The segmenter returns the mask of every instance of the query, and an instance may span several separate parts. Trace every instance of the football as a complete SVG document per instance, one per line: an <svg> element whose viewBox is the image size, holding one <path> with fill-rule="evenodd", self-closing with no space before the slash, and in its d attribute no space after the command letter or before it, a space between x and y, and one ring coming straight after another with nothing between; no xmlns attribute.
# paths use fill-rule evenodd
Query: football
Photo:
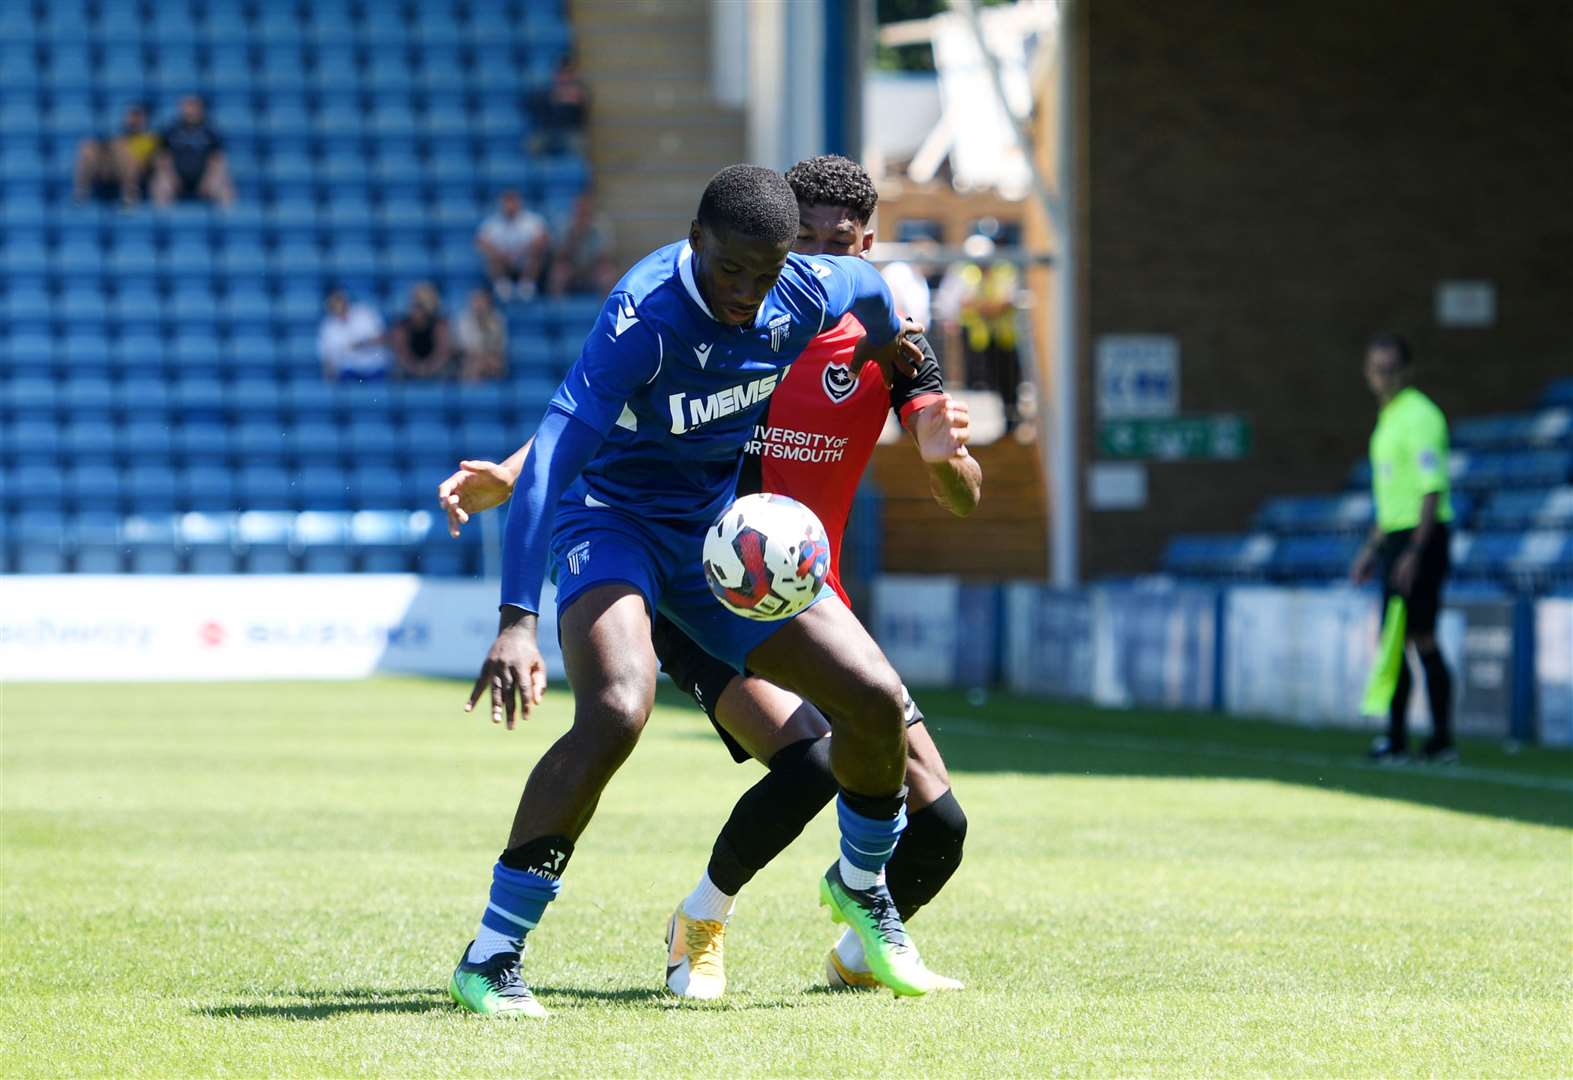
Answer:
<svg viewBox="0 0 1573 1080"><path fill-rule="evenodd" d="M746 618L763 621L783 620L805 609L820 590L829 571L830 551L824 528L812 509L784 495L760 493L740 497L723 511L708 530L703 547L703 563L706 580L717 599L731 611Z"/></svg>

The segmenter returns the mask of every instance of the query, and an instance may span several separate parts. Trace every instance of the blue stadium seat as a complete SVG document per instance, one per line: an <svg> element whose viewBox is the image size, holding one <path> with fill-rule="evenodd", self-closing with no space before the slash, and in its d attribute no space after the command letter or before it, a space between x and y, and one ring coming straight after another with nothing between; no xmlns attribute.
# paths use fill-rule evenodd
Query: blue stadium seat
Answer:
<svg viewBox="0 0 1573 1080"><path fill-rule="evenodd" d="M225 465L197 464L183 471L181 478L185 505L194 511L227 511L235 508L237 503L236 485L233 471Z"/></svg>
<svg viewBox="0 0 1573 1080"><path fill-rule="evenodd" d="M58 305L59 316L64 322L81 326L87 324L103 325L109 316L108 301L103 291L94 281L77 278L63 289Z"/></svg>
<svg viewBox="0 0 1573 1080"><path fill-rule="evenodd" d="M126 503L143 512L170 512L178 506L179 497L175 474L166 461L156 465L133 465L126 473L124 480Z"/></svg>
<svg viewBox="0 0 1573 1080"><path fill-rule="evenodd" d="M13 279L6 296L6 318L13 325L46 326L55 318L55 306L47 291L39 284Z"/></svg>
<svg viewBox="0 0 1573 1080"><path fill-rule="evenodd" d="M132 330L123 334L112 351L114 365L128 381L147 374L157 375L165 364L163 339L152 332Z"/></svg>
<svg viewBox="0 0 1573 1080"><path fill-rule="evenodd" d="M65 517L59 511L27 508L21 511L12 519L10 530L16 549L14 571L23 574L53 574L65 572L68 566L67 557L68 535Z"/></svg>
<svg viewBox="0 0 1573 1080"><path fill-rule="evenodd" d="M60 398L59 390L55 382L49 378L20 376L10 381L7 394L7 401L13 415L40 417L57 409Z"/></svg>
<svg viewBox="0 0 1573 1080"><path fill-rule="evenodd" d="M284 468L276 464L254 464L248 463L239 472L239 504L249 509L268 510L288 510L294 505L295 497L291 476Z"/></svg>
<svg viewBox="0 0 1573 1080"><path fill-rule="evenodd" d="M204 322L194 319L190 328L181 330L169 346L169 355L183 382L195 382L199 380L217 381L225 366L222 359L222 346L214 333L205 327L212 326L212 319ZM187 407L184 387L177 390L177 399L182 402L182 409Z"/></svg>
<svg viewBox="0 0 1573 1080"><path fill-rule="evenodd" d="M70 328L57 351L60 362L73 372L80 374L107 375L112 366L109 341L99 328L75 330Z"/></svg>
<svg viewBox="0 0 1573 1080"><path fill-rule="evenodd" d="M132 463L157 462L167 462L174 454L174 442L171 428L165 421L138 418L133 416L122 431L120 439L121 450Z"/></svg>
<svg viewBox="0 0 1573 1080"><path fill-rule="evenodd" d="M30 374L47 378L52 376L55 357L55 342L51 335L41 328L30 328L13 333L6 342L6 369L11 375Z"/></svg>
<svg viewBox="0 0 1573 1080"><path fill-rule="evenodd" d="M302 568L309 573L349 573L353 568L349 545L349 515L345 512L308 510L297 515L294 528L294 543L302 555Z"/></svg>
<svg viewBox="0 0 1573 1080"><path fill-rule="evenodd" d="M6 274L40 278L49 271L50 249L45 243L42 234L36 231L20 231L6 237L3 248L0 248L0 265Z"/></svg>
<svg viewBox="0 0 1573 1080"><path fill-rule="evenodd" d="M303 465L314 463L323 464L336 464L343 450L343 441L339 425L328 420L319 418L299 421L286 431L286 441L289 457Z"/></svg>
<svg viewBox="0 0 1573 1080"><path fill-rule="evenodd" d="M359 460L369 462L390 462L401 450L401 441L388 416L368 417L353 420L349 429L348 450Z"/></svg>
<svg viewBox="0 0 1573 1080"><path fill-rule="evenodd" d="M233 434L233 447L238 459L249 464L276 465L285 459L286 435L283 425L276 419L242 420L235 428Z"/></svg>
<svg viewBox="0 0 1573 1080"><path fill-rule="evenodd" d="M251 375L239 379L229 387L227 398L230 411L242 422L250 420L265 421L282 431L283 425L277 416L284 408L284 400L277 383L270 378Z"/></svg>
<svg viewBox="0 0 1573 1080"><path fill-rule="evenodd" d="M425 203L413 195L400 193L390 193L376 213L376 221L384 231L394 236L403 236L417 230L422 230L431 219L431 215Z"/></svg>
<svg viewBox="0 0 1573 1080"><path fill-rule="evenodd" d="M102 246L94 239L84 238L69 238L53 250L52 271L64 279L78 280L100 275L104 269Z"/></svg>
<svg viewBox="0 0 1573 1080"><path fill-rule="evenodd" d="M273 252L270 264L272 275L286 280L304 275L319 275L324 268L324 260L315 242L299 235L286 240ZM293 293L286 287L285 298ZM316 298L320 314L320 294ZM314 219L316 212L314 206L311 211Z"/></svg>
<svg viewBox="0 0 1573 1080"><path fill-rule="evenodd" d="M117 430L113 425L107 424L100 418L74 420L67 424L61 434L62 451L72 459L91 457L103 459L113 457L122 451Z"/></svg>
<svg viewBox="0 0 1573 1080"><path fill-rule="evenodd" d="M114 408L116 396L113 388L108 380L100 376L80 376L67 379L61 386L61 406L68 414L78 416L85 414L107 414Z"/></svg>
<svg viewBox="0 0 1573 1080"><path fill-rule="evenodd" d="M233 284L221 304L223 318L232 334L262 332L271 328L274 302L261 285L254 282L238 282Z"/></svg>
<svg viewBox="0 0 1573 1080"><path fill-rule="evenodd" d="M217 322L219 311L218 304L209 284L210 276L201 281L183 282L170 297L164 308L165 321L189 328L198 328L197 333L211 336L210 328ZM216 348L208 351L212 354L218 352ZM177 361L179 344L177 340Z"/></svg>
<svg viewBox="0 0 1573 1080"><path fill-rule="evenodd" d="M369 243L338 243L327 260L332 274L342 279L369 279L382 270L382 261ZM365 204L359 204L358 212L370 214Z"/></svg>
<svg viewBox="0 0 1573 1080"><path fill-rule="evenodd" d="M347 470L336 464L320 464L309 461L300 466L295 475L298 489L298 505L305 509L332 510L343 510L351 505L350 493L351 478Z"/></svg>
<svg viewBox="0 0 1573 1080"><path fill-rule="evenodd" d="M235 331L235 336L230 340L227 351L230 361L239 376L272 377L278 367L278 357L276 344L272 334L262 329L241 327Z"/></svg>
<svg viewBox="0 0 1573 1080"><path fill-rule="evenodd" d="M231 452L230 428L220 420L197 420L187 422L176 430L174 440L178 453L190 464L222 464Z"/></svg>
<svg viewBox="0 0 1573 1080"><path fill-rule="evenodd" d="M155 330L161 326L163 317L163 302L151 279L135 278L129 275L119 278L118 290L110 306L110 320L124 331L146 331Z"/></svg>
<svg viewBox="0 0 1573 1080"><path fill-rule="evenodd" d="M1523 543L1523 533L1480 532L1472 534L1459 534L1453 551L1455 571L1460 578L1486 579L1503 577L1507 574Z"/></svg>
<svg viewBox="0 0 1573 1080"><path fill-rule="evenodd" d="M61 429L52 419L32 419L27 412L20 412L20 418L0 430L6 439L0 450L10 455L13 460L22 463L32 462L39 463L58 458L63 451L64 442Z"/></svg>
<svg viewBox="0 0 1573 1080"><path fill-rule="evenodd" d="M502 421L471 417L466 419L461 429L456 445L463 457L499 461L506 457L523 442L523 436L516 431L510 431Z"/></svg>
<svg viewBox="0 0 1573 1080"><path fill-rule="evenodd" d="M384 509L399 506L403 499L403 489L399 471L391 462L378 464L357 464L350 472L351 504L358 509Z"/></svg>
<svg viewBox="0 0 1573 1080"><path fill-rule="evenodd" d="M162 377L148 377L140 374L134 377L127 377L121 384L117 395L120 409L125 415L151 417L168 413L174 405L174 398L168 386Z"/></svg>
<svg viewBox="0 0 1573 1080"><path fill-rule="evenodd" d="M236 524L236 539L245 554L245 568L249 573L293 573L292 536L297 515L287 511L251 510L239 515Z"/></svg>
<svg viewBox="0 0 1573 1080"><path fill-rule="evenodd" d="M436 416L415 416L405 424L400 441L401 448L406 457L418 456L449 462L450 466L460 460L453 428Z"/></svg>
<svg viewBox="0 0 1573 1080"><path fill-rule="evenodd" d="M373 109L370 116L370 131L376 137L382 139L413 139L418 132L414 114L407 104L396 101L382 100Z"/></svg>
<svg viewBox="0 0 1573 1080"><path fill-rule="evenodd" d="M309 418L318 419L331 418L338 408L339 398L338 388L324 383L320 377L305 379L296 379L284 385L284 393L286 408L293 413L298 424Z"/></svg>
<svg viewBox="0 0 1573 1080"><path fill-rule="evenodd" d="M120 473L106 461L101 463L75 465L66 471L64 490L66 500L80 510L95 509L114 510L118 508L123 492Z"/></svg>
<svg viewBox="0 0 1573 1080"><path fill-rule="evenodd" d="M68 527L71 545L74 551L73 570L78 573L112 574L121 572L124 566L124 551L120 538L120 514L112 510L90 510L78 512L70 521Z"/></svg>
<svg viewBox="0 0 1573 1080"><path fill-rule="evenodd" d="M405 572L409 567L409 537L407 528L408 514L401 511L379 510L363 510L354 514L351 520L351 539L360 558L360 568L366 572L389 573Z"/></svg>

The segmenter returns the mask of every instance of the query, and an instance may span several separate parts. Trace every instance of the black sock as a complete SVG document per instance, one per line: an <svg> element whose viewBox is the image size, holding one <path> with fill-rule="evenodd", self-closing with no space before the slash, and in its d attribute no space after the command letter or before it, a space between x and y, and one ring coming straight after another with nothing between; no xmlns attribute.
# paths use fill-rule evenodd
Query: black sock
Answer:
<svg viewBox="0 0 1573 1080"><path fill-rule="evenodd" d="M961 862L967 827L967 819L953 793L947 790L938 800L918 811L909 814L906 828L886 868L887 885L903 920L908 919L937 894L955 872Z"/></svg>
<svg viewBox="0 0 1573 1080"><path fill-rule="evenodd" d="M769 772L739 798L715 842L708 869L711 882L724 893L736 895L753 876L798 837L810 821L833 799L838 788L830 767L830 746L828 738L813 738L794 743L777 752L769 761Z"/></svg>
<svg viewBox="0 0 1573 1080"><path fill-rule="evenodd" d="M1433 747L1445 747L1452 744L1452 720L1451 677L1440 649L1435 648L1419 654L1426 681L1427 693L1433 725L1433 733L1430 743Z"/></svg>
<svg viewBox="0 0 1573 1080"><path fill-rule="evenodd" d="M560 879L574 850L574 843L565 836L544 836L506 850L499 856L499 863L511 869L534 873L550 880Z"/></svg>
<svg viewBox="0 0 1573 1080"><path fill-rule="evenodd" d="M1395 753L1405 752L1407 745L1407 717L1413 682L1408 659L1406 655L1401 658L1399 675L1390 705L1389 726L1389 749Z"/></svg>

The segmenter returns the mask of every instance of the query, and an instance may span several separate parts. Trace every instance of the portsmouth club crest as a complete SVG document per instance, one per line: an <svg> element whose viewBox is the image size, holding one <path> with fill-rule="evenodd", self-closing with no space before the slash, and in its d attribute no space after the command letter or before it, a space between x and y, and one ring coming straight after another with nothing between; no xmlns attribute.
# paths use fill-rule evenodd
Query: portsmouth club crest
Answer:
<svg viewBox="0 0 1573 1080"><path fill-rule="evenodd" d="M838 404L847 399L856 389L856 380L851 371L849 365L832 363L825 366L822 376L822 386L832 402Z"/></svg>
<svg viewBox="0 0 1573 1080"><path fill-rule="evenodd" d="M772 351L779 353L786 340L791 328L791 318L789 314L781 314L772 319L767 325L770 333L770 342Z"/></svg>

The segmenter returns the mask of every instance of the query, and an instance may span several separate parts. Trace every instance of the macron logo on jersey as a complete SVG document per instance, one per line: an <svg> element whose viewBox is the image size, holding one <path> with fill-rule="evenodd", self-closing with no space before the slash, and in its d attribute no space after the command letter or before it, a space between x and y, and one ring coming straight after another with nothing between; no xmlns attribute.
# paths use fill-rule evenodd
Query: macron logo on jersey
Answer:
<svg viewBox="0 0 1573 1080"><path fill-rule="evenodd" d="M694 346L694 353L699 364L702 369L706 367L709 356L713 347L713 343L706 343L708 344Z"/></svg>
<svg viewBox="0 0 1573 1080"><path fill-rule="evenodd" d="M760 403L769 397L786 374L786 368L746 384L729 387L702 397L695 397L681 393L669 394L669 408L672 421L671 433L680 435Z"/></svg>
<svg viewBox="0 0 1573 1080"><path fill-rule="evenodd" d="M631 301L626 301L620 305L616 314L614 340L619 337L632 325L639 320L634 307Z"/></svg>

